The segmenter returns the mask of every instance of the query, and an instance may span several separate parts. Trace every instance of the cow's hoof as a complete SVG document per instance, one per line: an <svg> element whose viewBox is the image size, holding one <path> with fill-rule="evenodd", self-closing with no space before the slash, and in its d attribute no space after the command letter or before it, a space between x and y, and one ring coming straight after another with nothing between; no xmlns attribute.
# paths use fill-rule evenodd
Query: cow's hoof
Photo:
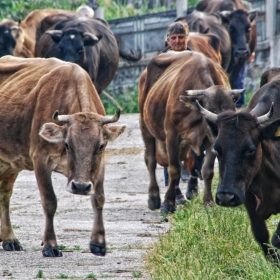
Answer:
<svg viewBox="0 0 280 280"><path fill-rule="evenodd" d="M99 256L105 256L106 252L106 246L99 246L92 243L90 243L90 249L93 254Z"/></svg>
<svg viewBox="0 0 280 280"><path fill-rule="evenodd" d="M175 211L175 207L171 204L168 205L162 204L161 209L161 213L163 216L168 214L170 213L174 213Z"/></svg>
<svg viewBox="0 0 280 280"><path fill-rule="evenodd" d="M204 206L214 207L215 206L215 202L212 200L206 200L203 202Z"/></svg>
<svg viewBox="0 0 280 280"><path fill-rule="evenodd" d="M46 257L61 257L63 256L62 252L58 249L54 248L55 249L44 249L42 252L43 256Z"/></svg>
<svg viewBox="0 0 280 280"><path fill-rule="evenodd" d="M5 251L22 251L23 249L23 248L20 243L21 242L15 241L13 242L11 241L7 242L3 242L2 246Z"/></svg>
<svg viewBox="0 0 280 280"><path fill-rule="evenodd" d="M148 199L148 207L151 211L152 210L160 209L161 203L161 202L160 198L156 198L158 199Z"/></svg>

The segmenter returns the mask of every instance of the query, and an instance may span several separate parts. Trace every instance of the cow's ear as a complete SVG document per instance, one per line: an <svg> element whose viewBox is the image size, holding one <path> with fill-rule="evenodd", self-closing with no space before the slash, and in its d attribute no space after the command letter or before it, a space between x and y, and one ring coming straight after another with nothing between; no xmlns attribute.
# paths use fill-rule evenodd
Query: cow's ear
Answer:
<svg viewBox="0 0 280 280"><path fill-rule="evenodd" d="M93 46L97 44L103 37L103 35L97 35L97 36L93 34L88 32L84 32L83 37L84 42L84 46Z"/></svg>
<svg viewBox="0 0 280 280"><path fill-rule="evenodd" d="M65 140L65 134L64 132L65 128L66 127L57 125L54 123L45 123L40 130L39 135L44 139L49 142L54 143L59 143Z"/></svg>
<svg viewBox="0 0 280 280"><path fill-rule="evenodd" d="M251 22L256 18L258 11L256 10L252 10L254 11L250 11L249 14L249 18Z"/></svg>
<svg viewBox="0 0 280 280"><path fill-rule="evenodd" d="M54 43L58 44L61 41L63 33L61 30L49 30L45 32L45 33L50 35Z"/></svg>
<svg viewBox="0 0 280 280"><path fill-rule="evenodd" d="M222 21L222 24L226 24L225 25L229 24L230 20L230 16L231 12L229 11L222 11L224 12L220 12L218 13Z"/></svg>
<svg viewBox="0 0 280 280"><path fill-rule="evenodd" d="M261 132L260 136L261 140L280 140L280 119L278 119L269 124L262 126Z"/></svg>
<svg viewBox="0 0 280 280"><path fill-rule="evenodd" d="M120 135L125 131L126 127L126 125L118 125L114 126L106 127L104 125L103 130L103 134L105 139L109 141L113 141Z"/></svg>
<svg viewBox="0 0 280 280"><path fill-rule="evenodd" d="M215 122L209 120L205 118L205 120L208 126L209 127L211 132L214 137L217 137L218 133L218 124Z"/></svg>

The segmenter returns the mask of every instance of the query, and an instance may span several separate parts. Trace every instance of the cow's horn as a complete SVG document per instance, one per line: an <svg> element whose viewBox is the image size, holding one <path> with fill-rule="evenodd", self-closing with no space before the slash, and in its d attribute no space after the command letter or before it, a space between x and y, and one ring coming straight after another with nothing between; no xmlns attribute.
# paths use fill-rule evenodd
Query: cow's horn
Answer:
<svg viewBox="0 0 280 280"><path fill-rule="evenodd" d="M257 117L257 123L261 124L265 122L271 118L273 114L273 112L274 102L272 102L269 112L264 115Z"/></svg>
<svg viewBox="0 0 280 280"><path fill-rule="evenodd" d="M59 111L57 110L56 110L52 117L53 120L56 121L68 122L69 120L69 115L59 115Z"/></svg>
<svg viewBox="0 0 280 280"><path fill-rule="evenodd" d="M198 109L202 115L204 115L205 118L213 122L216 122L218 118L218 115L215 114L209 111L201 106L198 100L196 100L196 104Z"/></svg>
<svg viewBox="0 0 280 280"><path fill-rule="evenodd" d="M189 95L203 95L205 91L206 90L186 90L186 94Z"/></svg>
<svg viewBox="0 0 280 280"><path fill-rule="evenodd" d="M234 95L242 94L244 91L245 93L245 89L233 89L235 90L231 90L231 94Z"/></svg>
<svg viewBox="0 0 280 280"><path fill-rule="evenodd" d="M118 121L120 116L120 108L117 108L115 113L113 117L104 117L101 122L102 122L102 125L110 123L113 123Z"/></svg>
<svg viewBox="0 0 280 280"><path fill-rule="evenodd" d="M46 34L53 35L59 35L60 36L64 33L60 30L49 30L45 32Z"/></svg>

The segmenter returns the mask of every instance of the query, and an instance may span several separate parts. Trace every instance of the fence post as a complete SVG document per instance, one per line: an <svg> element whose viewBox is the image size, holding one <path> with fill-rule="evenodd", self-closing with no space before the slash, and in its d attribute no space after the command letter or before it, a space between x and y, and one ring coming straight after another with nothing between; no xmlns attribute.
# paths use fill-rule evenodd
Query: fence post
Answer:
<svg viewBox="0 0 280 280"><path fill-rule="evenodd" d="M276 30L276 17L277 5L277 1L275 0L270 0L265 2L267 3L265 4L266 8L265 16L266 20L266 39L269 39L275 36Z"/></svg>
<svg viewBox="0 0 280 280"><path fill-rule="evenodd" d="M179 17L185 16L187 11L188 5L188 0L176 0L176 14L177 12L176 16Z"/></svg>

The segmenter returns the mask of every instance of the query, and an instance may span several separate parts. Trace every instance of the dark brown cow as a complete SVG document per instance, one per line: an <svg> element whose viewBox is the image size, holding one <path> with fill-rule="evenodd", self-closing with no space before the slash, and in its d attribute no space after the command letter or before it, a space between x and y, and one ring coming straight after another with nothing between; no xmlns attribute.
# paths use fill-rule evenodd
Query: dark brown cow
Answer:
<svg viewBox="0 0 280 280"><path fill-rule="evenodd" d="M195 26L196 30L207 30L211 33L217 35L221 42L227 42L227 37L222 36L220 29L223 28L227 31L230 38L231 48L229 53L222 53L223 63L222 65L227 72L230 78L230 84L232 88L236 88L239 74L245 63L254 51L257 43L257 34L255 20L257 13L256 11L247 12L245 8L239 10L236 5L232 10L223 11L221 6L216 5L216 10L210 12L216 12L220 19L222 25L218 28L216 27L217 23L213 25L213 21L217 21L214 16L209 15L208 9L200 11L204 13L203 17L199 12L195 11L183 18L179 18L178 20L184 19L191 26L191 30L193 30L192 26ZM227 64L229 56L231 63ZM226 50L221 47L221 51ZM210 5L211 9L212 5Z"/></svg>
<svg viewBox="0 0 280 280"><path fill-rule="evenodd" d="M198 11L202 11L210 13L213 13L219 11L233 11L239 9L245 10L245 8L241 1L239 0L201 0L196 6L196 8Z"/></svg>
<svg viewBox="0 0 280 280"><path fill-rule="evenodd" d="M22 250L22 246L13 232L9 215L9 203L15 181L20 170L34 170L45 215L45 228L43 240L43 255L47 257L57 257L62 256L56 240L53 221L57 206L57 200L53 188L51 177L53 171L64 174L68 178L67 189L71 194L90 195L94 214L94 221L90 244L90 249L93 254L104 256L106 252L105 236L102 212L105 198L103 186L104 174L104 151L108 141L117 138L125 129L125 125L115 126L107 126L108 123L116 122L119 117L119 109L114 117L106 117L104 108L88 74L78 65L61 61L57 59L23 58L18 58L11 56L6 56L0 59L0 101L2 105L0 111L0 209L2 225L1 232L2 246L6 251Z"/></svg>
<svg viewBox="0 0 280 280"><path fill-rule="evenodd" d="M271 82L276 80L280 80L280 68L278 67L273 67L271 68L270 68L263 73L261 77L260 86L261 87L265 84L269 82Z"/></svg>
<svg viewBox="0 0 280 280"><path fill-rule="evenodd" d="M212 34L219 38L220 44L221 65L225 71L228 68L231 60L231 40L228 32L226 28L222 24L221 18L218 15L201 12L194 10L193 12L184 17L181 17L175 20L177 21L182 20L187 22L190 30L194 32L198 32L204 34Z"/></svg>
<svg viewBox="0 0 280 280"><path fill-rule="evenodd" d="M153 58L149 63L146 69L140 77L139 87L140 126L145 146L145 161L150 175L149 196L148 205L151 210L160 208L161 203L158 185L156 181L155 172L157 162L163 166L168 166L169 178L170 176L169 184L161 210L164 214L175 210L175 183L180 175L180 161L186 158L190 145L195 152L199 154L201 145L206 147L206 157L202 172L205 184L204 203L212 202L211 183L213 175L213 168L215 156L211 151L211 143L208 137L208 133L207 126L198 110L193 110L179 101L179 96L187 104L193 102L197 99L208 108L215 112L219 112L229 109L234 109L234 104L233 100L237 100L241 91L230 91L227 77L220 65L214 62L202 54L195 52L185 51L179 52L169 51Z"/></svg>
<svg viewBox="0 0 280 280"><path fill-rule="evenodd" d="M216 203L221 206L237 206L244 203L251 221L252 230L255 238L262 248L265 254L271 253L269 249L269 233L267 229L265 221L272 215L280 212L280 175L279 171L280 167L280 141L271 141L280 139L280 80L276 80L263 85L254 95L250 101L248 107L239 113L231 112L227 112L219 114L214 114L206 110L199 106L201 113L205 115L216 139L213 147L219 162L219 182L216 195ZM280 225L279 223L277 229L272 238L272 245L280 250Z"/></svg>

